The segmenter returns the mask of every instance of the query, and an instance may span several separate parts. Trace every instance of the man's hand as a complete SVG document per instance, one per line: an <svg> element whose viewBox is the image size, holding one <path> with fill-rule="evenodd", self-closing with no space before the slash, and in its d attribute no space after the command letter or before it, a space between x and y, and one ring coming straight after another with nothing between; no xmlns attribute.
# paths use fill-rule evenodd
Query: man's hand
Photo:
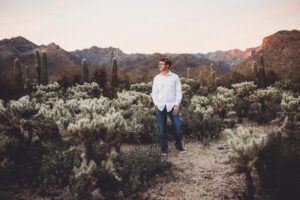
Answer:
<svg viewBox="0 0 300 200"><path fill-rule="evenodd" d="M173 108L173 113L172 111L173 115L177 115L175 114L179 113L179 106L177 105L176 104Z"/></svg>

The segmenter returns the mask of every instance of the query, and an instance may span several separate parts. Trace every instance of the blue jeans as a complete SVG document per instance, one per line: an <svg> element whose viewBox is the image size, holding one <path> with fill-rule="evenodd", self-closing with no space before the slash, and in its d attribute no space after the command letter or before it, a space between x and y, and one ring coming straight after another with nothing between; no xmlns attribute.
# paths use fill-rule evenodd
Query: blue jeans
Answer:
<svg viewBox="0 0 300 200"><path fill-rule="evenodd" d="M181 133L180 120L179 113L178 113L175 115L172 114L174 108L169 112L167 112L166 107L166 105L162 112L157 107L156 110L157 120L158 124L160 140L161 149L165 151L168 147L167 127L167 114L171 120L173 132L176 143L175 144L176 148L181 147L182 143L181 142Z"/></svg>

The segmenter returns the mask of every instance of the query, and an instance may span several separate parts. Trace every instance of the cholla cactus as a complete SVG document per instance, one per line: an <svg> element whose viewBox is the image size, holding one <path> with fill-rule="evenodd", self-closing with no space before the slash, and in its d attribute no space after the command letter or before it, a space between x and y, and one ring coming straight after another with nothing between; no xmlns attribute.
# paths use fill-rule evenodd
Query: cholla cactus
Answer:
<svg viewBox="0 0 300 200"><path fill-rule="evenodd" d="M191 100L191 106L194 113L200 114L200 115L202 119L206 119L211 118L214 112L213 108L210 104L209 105L210 101L207 97L203 96L194 95Z"/></svg>
<svg viewBox="0 0 300 200"><path fill-rule="evenodd" d="M80 70L81 74L81 78L83 82L89 82L89 72L88 68L87 61L86 59L82 59L81 69Z"/></svg>
<svg viewBox="0 0 300 200"><path fill-rule="evenodd" d="M234 89L235 94L239 97L243 98L247 96L249 96L255 91L257 87L252 80L252 82L246 82L248 81L234 84L231 85Z"/></svg>
<svg viewBox="0 0 300 200"><path fill-rule="evenodd" d="M281 104L281 107L285 115L285 121L282 128L288 128L293 130L297 125L296 123L295 125L295 117L299 111L300 109L300 97L295 97L291 94L287 93L283 93Z"/></svg>
<svg viewBox="0 0 300 200"><path fill-rule="evenodd" d="M218 87L217 90L216 95L212 97L212 101L214 109L219 115L221 118L225 118L226 117L226 113L232 109L234 105L234 94L232 89L228 89L224 87Z"/></svg>
<svg viewBox="0 0 300 200"><path fill-rule="evenodd" d="M251 173L255 168L255 164L258 158L258 152L262 150L266 143L266 135L261 135L255 134L250 130L243 127L239 127L234 131L227 129L228 139L228 143L230 147L230 153L226 162L227 163L232 165L237 173L245 173L247 192L248 199L254 199L254 194L253 179Z"/></svg>
<svg viewBox="0 0 300 200"><path fill-rule="evenodd" d="M101 163L101 166L105 168L107 170L113 175L116 180L120 181L122 180L120 176L117 172L117 167L115 165L116 162L115 162L118 156L118 153L115 148L112 148L108 156L107 160L103 160Z"/></svg>
<svg viewBox="0 0 300 200"><path fill-rule="evenodd" d="M193 81L195 80L191 78L187 78L181 77L180 80L182 84L186 84L191 86L195 81Z"/></svg>
<svg viewBox="0 0 300 200"><path fill-rule="evenodd" d="M143 92L149 94L150 94L150 93L152 89L152 82L144 83L146 82L140 82L142 83L137 83L133 84L130 86L130 90L134 90L138 92Z"/></svg>
<svg viewBox="0 0 300 200"><path fill-rule="evenodd" d="M189 93L191 89L191 86L187 84L183 83L182 86L182 94L184 95Z"/></svg>
<svg viewBox="0 0 300 200"><path fill-rule="evenodd" d="M117 96L118 98L113 101L113 105L117 108L122 109L127 109L133 104L139 104L150 106L151 104L151 96L141 92L123 90L122 92L117 92Z"/></svg>
<svg viewBox="0 0 300 200"><path fill-rule="evenodd" d="M74 99L72 98L79 99L83 99L97 97L101 94L102 90L103 91L96 82L88 83L84 82L86 83L80 84L76 84L76 86L69 88L66 91L66 93L69 99Z"/></svg>
<svg viewBox="0 0 300 200"><path fill-rule="evenodd" d="M13 115L19 119L23 117L29 116L37 113L39 109L39 105L37 104L36 103L35 99L29 99L31 98L27 95L28 96L24 96L17 100L10 100L8 106L9 108L13 114Z"/></svg>
<svg viewBox="0 0 300 200"><path fill-rule="evenodd" d="M250 94L250 100L253 102L269 102L271 101L276 102L280 102L282 97L281 96L281 91L276 88L270 86L265 89L259 89L255 91L251 96Z"/></svg>
<svg viewBox="0 0 300 200"><path fill-rule="evenodd" d="M60 85L56 82L46 85L39 85L36 87L36 91L37 92L33 93L33 97L40 103L49 104L53 105L55 101L62 97L63 96L63 92L61 89Z"/></svg>

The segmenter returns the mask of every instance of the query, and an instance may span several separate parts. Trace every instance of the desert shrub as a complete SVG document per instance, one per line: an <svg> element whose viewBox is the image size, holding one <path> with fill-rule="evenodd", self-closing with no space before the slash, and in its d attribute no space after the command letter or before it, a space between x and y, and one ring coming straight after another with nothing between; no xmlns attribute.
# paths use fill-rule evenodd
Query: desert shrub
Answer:
<svg viewBox="0 0 300 200"><path fill-rule="evenodd" d="M162 161L159 154L148 150L148 149L144 150L137 148L126 154L124 154L122 159L124 163L123 180L122 185L123 183L123 190L125 195L128 195L135 191L139 188L147 183L147 181L155 175L162 172L166 169L171 166L171 163Z"/></svg>
<svg viewBox="0 0 300 200"><path fill-rule="evenodd" d="M210 103L209 98L202 96L194 95L191 100L191 105L186 108L182 108L181 115L182 113L182 129L184 133L191 133L205 144L211 139L218 137L223 127L222 120L214 114L214 110Z"/></svg>
<svg viewBox="0 0 300 200"><path fill-rule="evenodd" d="M299 114L300 106L300 97L294 97L293 94L289 93L283 93L281 104L280 104L285 116L284 124L283 124L282 128L293 130L295 130L299 129L300 125L300 124L297 118L297 114Z"/></svg>
<svg viewBox="0 0 300 200"><path fill-rule="evenodd" d="M277 112L281 111L280 110L280 106L281 98L282 98L281 91L276 89L277 88L269 87L265 89L259 89L254 92L249 98L251 103L249 113L249 118L259 123L266 123L276 118Z"/></svg>
<svg viewBox="0 0 300 200"><path fill-rule="evenodd" d="M273 85L272 83L272 87L278 88L279 89L288 91L299 92L300 90L300 84L290 79L283 79L276 81Z"/></svg>
<svg viewBox="0 0 300 200"><path fill-rule="evenodd" d="M295 199L300 196L299 190L300 180L299 167L300 169L299 147L300 145L299 128L297 137L287 137L277 133L273 133L269 134L267 143L265 147L259 152L258 156L258 160L256 166L259 177L260 182L266 197L265 199L279 200L280 199Z"/></svg>
<svg viewBox="0 0 300 200"><path fill-rule="evenodd" d="M50 119L48 119L38 113L39 105L33 100L31 100L29 96L25 96L17 100L12 100L4 107L3 103L1 104L0 113L1 118L0 135L0 151L1 157L0 161L1 163L0 174L3 175L0 183L3 184L13 183L18 181L18 184L30 186L38 184L36 173L39 171L41 165L41 161L44 156L47 156L47 146L52 143L57 143L61 141L56 124Z"/></svg>

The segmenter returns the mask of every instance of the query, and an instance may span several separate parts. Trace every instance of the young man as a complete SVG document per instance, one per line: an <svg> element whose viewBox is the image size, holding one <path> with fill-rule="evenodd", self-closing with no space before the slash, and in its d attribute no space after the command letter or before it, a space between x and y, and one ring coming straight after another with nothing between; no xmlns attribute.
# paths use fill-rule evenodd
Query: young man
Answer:
<svg viewBox="0 0 300 200"><path fill-rule="evenodd" d="M174 136L176 141L175 145L177 150L183 154L187 151L182 147L181 136L181 132L179 112L179 105L181 101L182 97L181 81L178 75L170 71L171 61L166 57L159 59L159 67L160 73L154 77L151 96L156 108L156 112L158 125L160 133L160 137L161 151L163 156L166 156L168 151L167 123L167 114L171 120Z"/></svg>

